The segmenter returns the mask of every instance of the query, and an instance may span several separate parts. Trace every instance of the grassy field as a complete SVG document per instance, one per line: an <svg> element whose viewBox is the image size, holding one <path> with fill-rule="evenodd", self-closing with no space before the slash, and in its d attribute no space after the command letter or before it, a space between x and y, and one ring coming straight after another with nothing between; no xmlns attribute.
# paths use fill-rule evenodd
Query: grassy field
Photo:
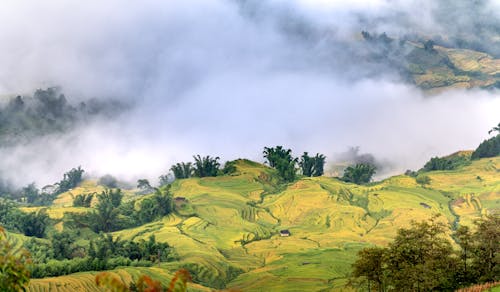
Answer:
<svg viewBox="0 0 500 292"><path fill-rule="evenodd" d="M360 249L370 245L386 245L395 235L398 228L408 226L412 220L421 221L438 213L443 215L439 219L448 224L450 230L460 224L471 224L474 219L500 210L500 157L478 160L454 171L437 171L426 173L431 179L430 184L423 186L416 183L415 178L403 175L392 177L380 182L362 186L342 182L337 179L328 177L304 178L284 186L279 186L273 169L247 160L238 161L236 175L211 178L195 178L175 181L171 189L174 197L181 196L187 199L187 205L159 221L134 228L112 233L117 237L137 240L155 234L157 241L167 241L173 248L178 261L162 264L162 268L120 268L114 272L128 281L142 273L150 273L167 282L176 269L185 268L191 271L196 283L203 286L192 286L191 291L207 291L205 287L221 288L225 286L246 291L326 291L345 288L350 272L350 267ZM96 289L92 284L94 273L82 273L63 277L33 280L30 285L30 291L84 291ZM48 210L51 217L59 218L64 210L75 211L73 207L65 207L62 201ZM290 237L280 237L279 231L287 228L291 233Z"/></svg>

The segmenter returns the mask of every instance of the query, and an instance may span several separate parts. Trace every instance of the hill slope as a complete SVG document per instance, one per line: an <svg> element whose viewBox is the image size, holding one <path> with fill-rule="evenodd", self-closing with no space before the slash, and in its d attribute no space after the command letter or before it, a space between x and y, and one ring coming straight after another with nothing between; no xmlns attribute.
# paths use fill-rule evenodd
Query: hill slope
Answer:
<svg viewBox="0 0 500 292"><path fill-rule="evenodd" d="M453 171L436 171L427 173L432 182L424 187L416 183L414 178L406 176L395 176L378 183L362 186L342 182L336 179L327 177L305 178L284 186L278 184L275 171L265 166L246 160L238 160L236 175L211 178L194 178L175 181L171 189L175 197L183 197L188 201L179 205L177 212L158 221L135 228L114 232L123 239L144 239L154 234L158 241L166 241L173 247L180 261L161 264L164 269L171 271L183 267L190 270L196 283L213 288L231 287L247 291L270 291L274 290L299 291L319 291L345 285L358 250L368 245L385 245L394 237L398 228L408 225L411 220L423 220L437 213L442 214L441 218L452 228L460 224L471 224L472 220L490 212L498 212L500 208L500 157L479 160ZM58 278L33 280L30 287L31 291L44 291L53 281L62 283L85 281L91 273L82 273ZM138 274L139 268L118 269L117 273ZM141 272L159 273L155 268L141 268ZM290 231L290 237L281 237L279 232L285 229Z"/></svg>

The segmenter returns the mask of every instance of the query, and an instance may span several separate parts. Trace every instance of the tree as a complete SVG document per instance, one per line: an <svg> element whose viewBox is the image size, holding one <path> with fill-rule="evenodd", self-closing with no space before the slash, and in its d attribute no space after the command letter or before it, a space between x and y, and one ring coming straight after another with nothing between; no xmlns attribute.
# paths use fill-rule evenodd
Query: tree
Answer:
<svg viewBox="0 0 500 292"><path fill-rule="evenodd" d="M46 209L41 209L40 211L28 213L21 217L17 227L27 236L33 236L41 238L45 236L45 231L50 220L48 214L46 213Z"/></svg>
<svg viewBox="0 0 500 292"><path fill-rule="evenodd" d="M314 158L314 163L312 176L316 177L318 176L322 176L324 173L324 169L325 161L326 157L324 155L317 153L315 157Z"/></svg>
<svg viewBox="0 0 500 292"><path fill-rule="evenodd" d="M89 208L91 205L91 203L95 194L96 193L93 193L89 194L81 194L76 196L73 201L73 206L76 207L84 207Z"/></svg>
<svg viewBox="0 0 500 292"><path fill-rule="evenodd" d="M0 226L0 291L24 291L29 282L30 274L27 265L31 263L28 253L23 250L18 250L13 247L7 238L4 229Z"/></svg>
<svg viewBox="0 0 500 292"><path fill-rule="evenodd" d="M364 184L369 182L372 178L376 171L376 167L370 164L359 163L353 166L349 166L344 170L344 174L342 178L343 181L347 182L351 182L357 184Z"/></svg>
<svg viewBox="0 0 500 292"><path fill-rule="evenodd" d="M473 252L473 239L472 234L468 226L460 226L455 232L454 234L456 242L460 245L459 258L461 264L457 271L456 278L458 283L462 286L468 285L473 282L472 270L469 267Z"/></svg>
<svg viewBox="0 0 500 292"><path fill-rule="evenodd" d="M193 169L192 164L191 162L186 163L182 162L183 163L178 163L172 166L170 170L173 172L176 179L182 179L189 178L191 177L193 173Z"/></svg>
<svg viewBox="0 0 500 292"><path fill-rule="evenodd" d="M494 127L490 130L489 129L488 134L495 133L493 132L498 132L499 135L500 133L500 123L498 123L498 125Z"/></svg>
<svg viewBox="0 0 500 292"><path fill-rule="evenodd" d="M456 263L452 256L453 252L452 246L448 239L444 237L446 226L436 221L437 217L433 217L430 221L424 221L419 223L413 222L411 227L407 229L404 228L399 230L395 239L389 246L387 254L387 278L389 283L396 291L418 291L447 290L454 289L453 268Z"/></svg>
<svg viewBox="0 0 500 292"><path fill-rule="evenodd" d="M497 134L497 135L489 139L483 141L476 149L471 155L471 159L478 159L482 158L499 156L500 154L500 134Z"/></svg>
<svg viewBox="0 0 500 292"><path fill-rule="evenodd" d="M424 44L424 50L431 52L437 52L434 49L434 41L432 40L427 40Z"/></svg>
<svg viewBox="0 0 500 292"><path fill-rule="evenodd" d="M36 187L35 183L31 183L22 189L22 198L23 196L26 200L26 203L31 204L35 203L39 197L40 196L39 191Z"/></svg>
<svg viewBox="0 0 500 292"><path fill-rule="evenodd" d="M195 163L194 172L194 176L199 177L215 177L219 171L220 163L217 161L221 158L217 157L213 158L209 156L202 157L199 155L195 155L197 156L193 156Z"/></svg>
<svg viewBox="0 0 500 292"><path fill-rule="evenodd" d="M104 191L97 196L98 202L96 206L96 210L90 213L89 221L93 230L97 232L101 231L106 232L117 230L120 226L118 221L119 211L118 207L120 206L123 195L120 189L113 190L109 189Z"/></svg>
<svg viewBox="0 0 500 292"><path fill-rule="evenodd" d="M174 179L171 175L172 174L167 174L159 176L159 185L160 187L165 186L171 183Z"/></svg>
<svg viewBox="0 0 500 292"><path fill-rule="evenodd" d="M51 238L51 245L53 252L54 257L59 260L68 259L72 258L72 255L74 248L73 244L75 240L70 233L66 232L61 232L59 233L54 233Z"/></svg>
<svg viewBox="0 0 500 292"><path fill-rule="evenodd" d="M476 227L476 231L473 235L474 240L472 268L479 274L479 282L498 281L500 278L500 215L491 215L483 219L481 219L475 222Z"/></svg>
<svg viewBox="0 0 500 292"><path fill-rule="evenodd" d="M227 161L224 165L224 169L223 167L222 172L224 175L228 175L236 173L237 169L236 165L236 161Z"/></svg>
<svg viewBox="0 0 500 292"><path fill-rule="evenodd" d="M305 153L301 156L301 158L299 162L299 166L301 167L303 175L308 177L312 176L314 167L314 159L309 156L307 152L303 152Z"/></svg>
<svg viewBox="0 0 500 292"><path fill-rule="evenodd" d="M375 247L365 248L358 252L358 258L353 265L353 271L352 275L355 277L365 277L368 281L368 290L371 291L371 282L373 282L373 288L378 291L383 291L384 285L384 261L387 251L385 248Z"/></svg>
<svg viewBox="0 0 500 292"><path fill-rule="evenodd" d="M139 221L143 223L151 222L162 217L171 213L173 209L173 199L168 187L166 189L162 190L157 189L155 193L152 197L141 200L140 204L140 208L137 214Z"/></svg>
<svg viewBox="0 0 500 292"><path fill-rule="evenodd" d="M61 180L58 184L57 182L58 188L56 192L57 193L59 194L65 192L75 187L82 181L82 178L84 171L80 166L78 168L74 168L64 174L63 180Z"/></svg>
<svg viewBox="0 0 500 292"><path fill-rule="evenodd" d="M147 179L139 179L137 182L137 188L143 191L144 192L149 192L154 189L153 188Z"/></svg>
<svg viewBox="0 0 500 292"><path fill-rule="evenodd" d="M291 154L292 153L291 149L285 149L281 146L271 147L273 148L265 147L263 153L268 162L269 166L275 168L282 179L286 182L293 182L296 178L296 169L295 167L298 162L298 158L293 158Z"/></svg>

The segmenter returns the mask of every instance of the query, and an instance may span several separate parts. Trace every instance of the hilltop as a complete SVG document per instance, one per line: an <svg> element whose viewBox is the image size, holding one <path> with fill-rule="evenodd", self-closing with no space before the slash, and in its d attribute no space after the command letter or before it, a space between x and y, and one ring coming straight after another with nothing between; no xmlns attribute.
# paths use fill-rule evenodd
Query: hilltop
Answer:
<svg viewBox="0 0 500 292"><path fill-rule="evenodd" d="M408 226L411 220L423 220L438 213L451 230L460 225L470 225L473 220L489 213L498 213L500 209L500 157L479 159L453 170L425 172L431 182L421 186L414 177L401 175L366 185L357 185L343 182L335 178L323 177L301 178L291 184L280 184L275 169L247 160L236 160L236 173L226 176L175 180L171 187L176 207L175 212L157 221L137 227L114 232L112 237L133 240L146 239L153 234L159 242L169 242L178 260L161 263L161 268L119 268L115 271L124 281L130 281L132 276L144 273L157 276L167 283L175 269L188 268L197 284L191 288L195 291L210 291L205 287L220 288L226 287L250 291L322 291L342 287L347 283L352 263L361 248L373 245L385 245L394 238L398 228ZM92 281L95 271L60 277L31 280L29 291L63 291L79 289L96 290ZM55 205L48 208L48 215L57 220L63 212L74 212L68 193L62 193ZM95 188L95 183L86 182L81 187ZM289 230L290 236L280 237L281 230Z"/></svg>
<svg viewBox="0 0 500 292"><path fill-rule="evenodd" d="M367 56L370 61L383 63L397 71L409 83L413 84L428 93L437 93L452 89L470 89L474 88L491 89L500 87L500 59L488 53L470 48L460 47L451 43L437 41L421 36L406 36L399 38L391 38L384 33L379 35L363 31L362 36L369 52Z"/></svg>

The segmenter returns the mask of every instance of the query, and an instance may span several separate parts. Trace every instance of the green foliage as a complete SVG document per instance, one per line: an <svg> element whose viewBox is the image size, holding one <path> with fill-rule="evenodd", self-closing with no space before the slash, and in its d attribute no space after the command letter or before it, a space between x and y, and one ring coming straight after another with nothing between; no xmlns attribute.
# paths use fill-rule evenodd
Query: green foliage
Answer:
<svg viewBox="0 0 500 292"><path fill-rule="evenodd" d="M268 162L269 166L275 168L278 172L279 176L286 182L293 182L296 178L296 167L295 167L298 162L298 158L293 158L291 154L292 153L291 149L285 149L281 146L277 146L275 147L264 147L263 153Z"/></svg>
<svg viewBox="0 0 500 292"><path fill-rule="evenodd" d="M222 169L222 173L225 175L230 175L236 173L237 169L236 166L236 161L228 161L224 164L224 168Z"/></svg>
<svg viewBox="0 0 500 292"><path fill-rule="evenodd" d="M395 239L389 246L386 260L387 268L387 280L392 287L397 291L410 290L424 291L439 290L449 290L453 288L453 272L451 269L456 262L452 256L453 252L451 244L444 236L446 226L432 219L428 222L413 223L410 229L403 228L399 230Z"/></svg>
<svg viewBox="0 0 500 292"><path fill-rule="evenodd" d="M0 225L4 226L7 230L19 230L18 227L22 217L25 215L22 211L18 209L15 203L11 201L6 199L0 198Z"/></svg>
<svg viewBox="0 0 500 292"><path fill-rule="evenodd" d="M434 157L432 158L424 165L423 170L426 171L447 170L451 170L455 169L460 166L462 166L468 164L469 160L470 159L466 156L458 155L453 155L455 156L443 157Z"/></svg>
<svg viewBox="0 0 500 292"><path fill-rule="evenodd" d="M500 154L500 134L497 134L497 135L489 139L482 142L478 147L472 154L471 159L478 159L482 158L499 156Z"/></svg>
<svg viewBox="0 0 500 292"><path fill-rule="evenodd" d="M344 170L344 174L342 180L346 182L351 182L357 184L362 184L369 183L376 171L376 167L370 164L359 163L353 166L349 166Z"/></svg>
<svg viewBox="0 0 500 292"><path fill-rule="evenodd" d="M155 194L152 197L141 200L140 204L140 208L135 216L139 222L143 224L149 222L153 221L171 213L173 209L173 203L172 196L167 188L165 191L157 190Z"/></svg>
<svg viewBox="0 0 500 292"><path fill-rule="evenodd" d="M183 163L178 163L172 166L170 170L173 172L176 179L181 179L190 178L193 174L194 170L191 162L186 163L182 162Z"/></svg>
<svg viewBox="0 0 500 292"><path fill-rule="evenodd" d="M141 190L143 194L144 193L148 193L152 192L154 188L151 186L150 182L146 179L139 179L137 182L137 188Z"/></svg>
<svg viewBox="0 0 500 292"><path fill-rule="evenodd" d="M58 187L56 193L60 194L61 193L65 192L77 186L82 180L82 176L84 172L84 170L79 166L78 168L74 168L64 174L63 180L57 183Z"/></svg>
<svg viewBox="0 0 500 292"><path fill-rule="evenodd" d="M490 130L489 129L488 134L495 133L493 132L498 132L499 135L500 133L500 123L498 123L498 125L494 127Z"/></svg>
<svg viewBox="0 0 500 292"><path fill-rule="evenodd" d="M366 248L358 253L358 258L353 265L353 278L364 278L374 283L373 287L380 291L390 290L401 291L448 291L475 283L499 281L500 269L498 260L500 248L500 216L487 216L487 217L476 222L476 231L472 233L469 228L463 226L457 229L454 235L456 241L460 247L457 258L450 242L447 238L445 233L447 229L445 225L436 221L436 217L419 223L413 222L411 228L403 228L399 230L395 239L387 248Z"/></svg>
<svg viewBox="0 0 500 292"><path fill-rule="evenodd" d="M74 198L73 202L73 206L76 207L85 207L89 208L91 205L91 203L95 193L91 193L93 194L84 194L78 195Z"/></svg>
<svg viewBox="0 0 500 292"><path fill-rule="evenodd" d="M431 182L431 178L429 176L425 175L418 175L415 179L418 184L423 185L429 185Z"/></svg>
<svg viewBox="0 0 500 292"><path fill-rule="evenodd" d="M73 252L75 248L74 244L75 240L74 236L68 232L62 232L58 233L54 233L50 240L53 254L54 258L58 260L67 259L71 259Z"/></svg>
<svg viewBox="0 0 500 292"><path fill-rule="evenodd" d="M304 152L299 162L299 166L301 167L303 175L309 177L313 176L315 177L323 175L324 171L324 166L326 157L323 155L318 153L313 157L308 156L308 152Z"/></svg>
<svg viewBox="0 0 500 292"><path fill-rule="evenodd" d="M5 232L1 226L0 229L0 291L24 291L30 279L30 274L27 266L30 262L29 255L23 250L14 250L7 238Z"/></svg>
<svg viewBox="0 0 500 292"><path fill-rule="evenodd" d="M119 211L118 207L120 206L123 195L120 189L112 190L114 189L109 189L104 191L97 196L98 202L96 206L96 210L89 214L88 220L91 225L91 228L96 232L101 232L99 231L108 232L120 229L120 222L118 222Z"/></svg>
<svg viewBox="0 0 500 292"><path fill-rule="evenodd" d="M26 198L26 203L31 204L35 203L35 202L38 198L40 196L39 191L33 182L22 189L22 197Z"/></svg>
<svg viewBox="0 0 500 292"><path fill-rule="evenodd" d="M500 280L500 217L498 214L489 216L484 219L479 220L475 222L476 228L477 228L475 232L472 236L474 240L472 263L472 268L479 276L479 282L483 282L496 281Z"/></svg>
<svg viewBox="0 0 500 292"><path fill-rule="evenodd" d="M193 156L195 163L194 172L194 176L199 177L216 177L219 171L220 163L217 161L221 158L217 157L213 158L209 156L202 157L199 155L195 155L197 156Z"/></svg>
<svg viewBox="0 0 500 292"><path fill-rule="evenodd" d="M40 211L28 213L20 217L20 221L18 223L18 229L23 232L27 236L33 236L41 238L44 237L46 229L48 225L50 220L48 215L45 209L41 209Z"/></svg>
<svg viewBox="0 0 500 292"><path fill-rule="evenodd" d="M154 263L160 261L164 262L171 260L171 249L167 242L157 242L153 234L146 240L142 239L138 241L127 240L123 240L116 238L109 234L101 234L97 237L91 240L87 249L89 252L82 257L74 257L72 253L77 247L74 243L74 237L67 233L60 233L51 239L51 243L50 248L42 244L49 258L42 261L38 261L31 268L33 278L65 275L78 272L87 271L96 271L112 269L118 266L150 266ZM35 243L30 243L25 245L36 251ZM66 256L59 255L59 253L63 254Z"/></svg>
<svg viewBox="0 0 500 292"><path fill-rule="evenodd" d="M384 261L387 253L387 249L383 248L375 247L370 248L365 248L358 252L358 258L353 265L353 269L352 276L357 278L361 277L365 277L369 282L369 287L373 287L370 284L370 281L374 282L373 286L377 291L383 291L385 279L384 276Z"/></svg>

